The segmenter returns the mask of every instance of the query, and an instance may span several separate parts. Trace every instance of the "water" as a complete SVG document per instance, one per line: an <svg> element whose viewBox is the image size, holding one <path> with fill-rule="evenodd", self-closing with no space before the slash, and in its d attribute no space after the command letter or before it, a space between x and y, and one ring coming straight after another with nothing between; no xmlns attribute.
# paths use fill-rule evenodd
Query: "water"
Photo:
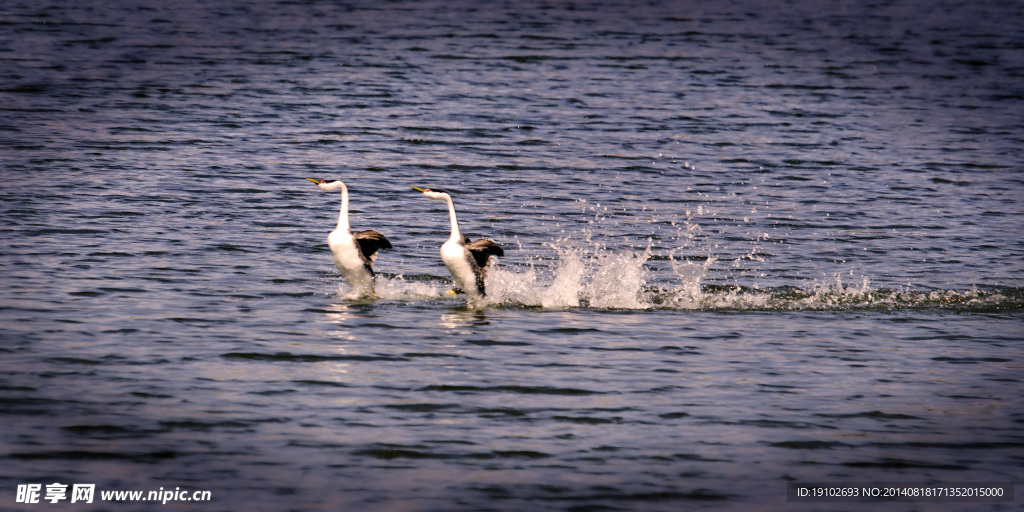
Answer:
<svg viewBox="0 0 1024 512"><path fill-rule="evenodd" d="M795 2L769 8L754 2L561 3L379 2L13 2L0 10L0 213L4 234L0 299L3 508L14 508L18 484L95 483L98 490L209 489L212 502L169 505L192 510L846 510L863 505L786 503L789 481L952 483L1019 481L1024 460L1022 175L1024 10L1015 2ZM355 300L332 264L325 239L336 220L339 196L318 191L305 177L345 179L352 192L352 226L384 232L396 247L377 258L379 300ZM488 278L489 304L478 309L444 293L452 284L437 252L449 229L443 205L423 198L410 185L451 190L465 233L492 238L507 250ZM1019 503L870 505L877 510L1013 510ZM144 504L96 501L97 510L152 510ZM47 505L47 509L91 510L87 504Z"/></svg>

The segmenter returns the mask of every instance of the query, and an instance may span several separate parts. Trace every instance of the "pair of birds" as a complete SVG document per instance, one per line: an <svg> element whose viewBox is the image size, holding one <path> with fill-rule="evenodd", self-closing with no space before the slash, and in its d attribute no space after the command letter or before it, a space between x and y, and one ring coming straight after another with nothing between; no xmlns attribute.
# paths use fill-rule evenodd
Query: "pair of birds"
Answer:
<svg viewBox="0 0 1024 512"><path fill-rule="evenodd" d="M325 191L341 190L341 207L337 228L328 235L328 244L332 253L334 263L349 283L361 293L370 297L374 296L373 286L374 276L372 265L380 249L390 249L392 245L385 236L375 230L352 231L348 220L349 194L346 185L340 181L329 181L306 178ZM461 291L467 294L471 300L478 300L485 296L485 280L492 256L504 256L504 250L492 240L484 239L473 241L463 236L459 228L451 195L443 191L412 187L428 198L446 202L449 210L451 229L451 236L441 247L440 251L442 260L454 279L457 288L455 292Z"/></svg>

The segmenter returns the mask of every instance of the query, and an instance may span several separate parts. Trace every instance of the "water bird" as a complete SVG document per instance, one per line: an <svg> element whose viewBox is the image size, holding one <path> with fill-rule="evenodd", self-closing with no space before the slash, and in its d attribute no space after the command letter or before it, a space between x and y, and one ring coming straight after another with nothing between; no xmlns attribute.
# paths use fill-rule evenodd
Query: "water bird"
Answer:
<svg viewBox="0 0 1024 512"><path fill-rule="evenodd" d="M341 190L341 206L337 227L328 236L328 244L332 253L334 263L345 278L361 295L375 297L373 288L374 274L372 267L379 250L393 248L387 237L374 230L352 231L348 220L349 200L348 189L342 181L328 181L311 178L306 178L325 191Z"/></svg>
<svg viewBox="0 0 1024 512"><path fill-rule="evenodd" d="M457 289L449 291L450 294L464 292L472 299L478 299L485 296L485 280L492 256L504 256L504 250L492 240L484 239L472 241L467 237L463 236L460 230L452 198L446 191L426 189L412 186L428 198L446 202L449 210L451 227L451 234L449 238L441 247L440 251L442 260L454 279Z"/></svg>

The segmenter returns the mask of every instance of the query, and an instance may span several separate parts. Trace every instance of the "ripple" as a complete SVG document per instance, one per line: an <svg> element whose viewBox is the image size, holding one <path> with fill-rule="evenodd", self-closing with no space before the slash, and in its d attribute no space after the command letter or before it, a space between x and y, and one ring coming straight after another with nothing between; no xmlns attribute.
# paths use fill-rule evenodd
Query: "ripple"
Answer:
<svg viewBox="0 0 1024 512"><path fill-rule="evenodd" d="M488 387L453 385L431 385L420 389L420 391L436 391L451 392L463 394L468 393L478 393L501 392L530 395L538 394L544 395L581 396L599 394L604 394L601 392L575 388L562 388L546 386L494 386Z"/></svg>
<svg viewBox="0 0 1024 512"><path fill-rule="evenodd" d="M375 356L363 355L327 355L305 354L297 354L281 352L271 354L263 353L237 352L221 354L221 358L230 359L256 361L312 363L338 361L363 361L367 362L378 361L408 361L408 358L382 355Z"/></svg>

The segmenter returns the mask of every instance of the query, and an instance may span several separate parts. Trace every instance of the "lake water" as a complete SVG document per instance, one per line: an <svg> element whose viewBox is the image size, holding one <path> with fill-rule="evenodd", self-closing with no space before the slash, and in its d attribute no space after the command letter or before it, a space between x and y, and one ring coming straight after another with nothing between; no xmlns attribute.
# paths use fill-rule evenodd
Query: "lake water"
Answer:
<svg viewBox="0 0 1024 512"><path fill-rule="evenodd" d="M1012 1L753 2L371 1L9 1L0 10L0 221L4 240L0 263L0 509L153 510L153 503L101 501L100 490L208 489L210 502L174 502L169 510L479 511L484 510L863 510L864 504L787 503L788 482L1021 482L1024 454L1024 6ZM345 180L351 191L353 228L381 230L395 246L377 258L377 300L357 300L332 264L325 238L336 222L340 196L319 190L303 177ZM484 308L445 294L453 284L437 253L449 230L445 206L414 191L412 185L450 190L466 234L493 239L507 251L490 272ZM16 504L19 485L96 484L95 503ZM1019 510L1017 503L875 503L870 510Z"/></svg>

